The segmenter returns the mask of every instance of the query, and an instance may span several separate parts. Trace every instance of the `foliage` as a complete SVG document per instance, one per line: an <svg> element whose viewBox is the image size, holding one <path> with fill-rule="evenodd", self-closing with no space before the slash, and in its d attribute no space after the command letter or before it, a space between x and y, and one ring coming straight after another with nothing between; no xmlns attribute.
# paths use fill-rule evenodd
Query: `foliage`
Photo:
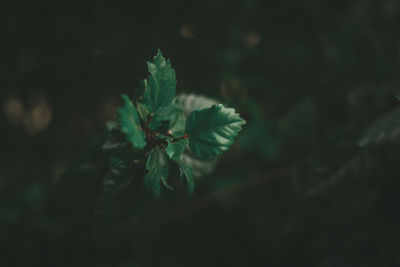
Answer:
<svg viewBox="0 0 400 267"><path fill-rule="evenodd" d="M118 110L119 118L118 128L126 135L126 139L132 146L132 150L140 150L145 149L144 155L147 159L146 166L148 172L144 178L147 187L153 191L157 197L161 192L161 183L172 190L167 181L170 158L179 166L180 176L186 178L188 185L188 192L193 193L194 183L191 167L181 161L181 157L188 145L196 156L202 159L209 159L217 156L230 148L245 122L232 108L226 108L221 104L198 110L191 111L185 123L184 116L184 109L178 102L174 101L176 84L175 73L169 61L165 59L159 50L153 61L148 63L150 76L141 83L135 94L139 98L136 102L137 110L127 95L122 96L126 105ZM121 154L118 150L118 143L112 142L114 133L102 148L112 153ZM128 159L121 156L120 161L125 161Z"/></svg>
<svg viewBox="0 0 400 267"><path fill-rule="evenodd" d="M395 0L323 1L207 0L195 4L184 1L18 1L0 1L2 42L0 70L0 245L3 266L177 266L309 266L388 267L400 265L400 206L399 123L400 54L399 49L400 2ZM145 137L146 147L137 149L122 128L118 107L127 108L121 94L126 94L137 111L141 128L150 114L143 100L146 86L161 89L156 83L164 79L172 81L163 68L155 67L155 72L165 78L151 80L143 63L154 56L158 46L169 55L175 69L176 94L169 103L178 105L170 109L161 108L147 126L153 131L159 131L168 164L167 184L175 190L170 192L160 179L160 197L146 189L147 161L154 146ZM247 123L228 152L211 159L198 158L187 144L180 158L181 166L173 159L181 147L171 140L184 136L186 120L194 110L208 108L220 103L234 108ZM195 194L186 194L192 186L189 168L196 183ZM129 122L131 112L129 108L124 113ZM158 99L153 93L148 99Z"/></svg>

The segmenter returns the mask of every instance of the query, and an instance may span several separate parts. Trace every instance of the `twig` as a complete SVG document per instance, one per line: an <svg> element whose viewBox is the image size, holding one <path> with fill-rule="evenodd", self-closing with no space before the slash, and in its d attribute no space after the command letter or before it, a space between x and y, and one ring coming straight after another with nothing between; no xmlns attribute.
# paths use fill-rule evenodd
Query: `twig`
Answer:
<svg viewBox="0 0 400 267"><path fill-rule="evenodd" d="M186 139L188 138L188 135L185 133L184 135L178 138L173 139L171 142L173 143L179 140Z"/></svg>

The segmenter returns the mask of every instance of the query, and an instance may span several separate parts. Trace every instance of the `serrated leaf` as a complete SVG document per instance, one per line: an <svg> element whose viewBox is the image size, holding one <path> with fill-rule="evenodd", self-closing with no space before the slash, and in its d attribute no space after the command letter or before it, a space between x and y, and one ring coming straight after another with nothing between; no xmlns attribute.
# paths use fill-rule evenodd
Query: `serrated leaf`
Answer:
<svg viewBox="0 0 400 267"><path fill-rule="evenodd" d="M221 154L224 151L228 150L233 143L236 136L237 136L245 122L235 111L233 108L226 108L221 104L204 109L193 111L190 115L186 122L185 132L189 137L189 146L195 155L201 158L211 158Z"/></svg>
<svg viewBox="0 0 400 267"><path fill-rule="evenodd" d="M185 93L177 95L175 99L175 103L181 105L183 112L183 114L179 114L175 117L171 119L170 124L170 130L172 135L176 137L180 137L184 135L185 129L186 118L190 115L191 112L197 109L209 108L214 105L219 103L214 99L200 95L190 94L183 94Z"/></svg>
<svg viewBox="0 0 400 267"><path fill-rule="evenodd" d="M174 142L167 140L168 144L167 149L166 147L166 152L169 157L175 161L179 161L181 155L185 149L188 143L188 141L185 137L184 139L181 139Z"/></svg>
<svg viewBox="0 0 400 267"><path fill-rule="evenodd" d="M152 149L147 160L146 167L148 171L144 178L147 187L157 196L159 196L161 192L161 181L167 188L172 189L167 183L168 169L168 158L164 150L158 147Z"/></svg>
<svg viewBox="0 0 400 267"><path fill-rule="evenodd" d="M183 113L182 107L178 104L176 102L165 107L161 107L154 115L152 119L149 124L149 127L153 130L157 129L161 124L161 122L166 121L168 121L174 118L180 114Z"/></svg>
<svg viewBox="0 0 400 267"><path fill-rule="evenodd" d="M137 111L135 107L127 95L122 95L122 97L125 102L125 107L119 108L118 112L119 116L119 120L121 124L121 129L126 135L126 139L136 148L141 149L146 146L146 142L144 133L141 128L140 121Z"/></svg>
<svg viewBox="0 0 400 267"><path fill-rule="evenodd" d="M213 105L218 104L217 100L199 95L189 94L183 94L176 95L175 101L183 107L184 113L179 115L175 118L171 120L170 127L171 134L175 137L180 137L184 135L186 118L190 115L191 112L197 109L209 108ZM192 170L193 177L198 178L210 174L215 168L217 161L217 157L212 159L201 159L197 157L188 149L184 151L184 152L180 159L183 164L187 164Z"/></svg>
<svg viewBox="0 0 400 267"><path fill-rule="evenodd" d="M168 106L172 101L175 95L176 80L175 75L175 71L171 66L170 61L165 59L159 49L157 54L154 58L153 62L148 62L148 68L150 73L143 96L141 103L145 105L149 113L154 113L160 108Z"/></svg>

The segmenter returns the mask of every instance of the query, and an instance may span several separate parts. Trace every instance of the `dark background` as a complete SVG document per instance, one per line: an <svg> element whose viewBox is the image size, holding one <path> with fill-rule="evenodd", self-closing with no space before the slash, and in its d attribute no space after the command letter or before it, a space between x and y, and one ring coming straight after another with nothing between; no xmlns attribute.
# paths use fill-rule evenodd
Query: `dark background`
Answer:
<svg viewBox="0 0 400 267"><path fill-rule="evenodd" d="M366 266L400 266L399 155L398 141L400 120L398 106L400 55L400 1L393 0L268 1L264 0L142 1L25 1L0 1L0 256L0 266ZM235 107L248 122L234 147L220 159L215 172L198 180L194 197L188 197L183 186L156 198L143 188L141 178L127 200L123 201L123 209L103 233L93 236L87 218L92 212L84 206L94 190L84 175L77 175L61 194L57 193L60 177L92 139L104 130L106 121L115 120L121 93L132 93L139 80L147 75L146 64L156 53L158 47L171 62L177 73L177 92L207 95ZM358 142L364 135L367 144L361 148ZM89 153L88 160L96 160Z"/></svg>

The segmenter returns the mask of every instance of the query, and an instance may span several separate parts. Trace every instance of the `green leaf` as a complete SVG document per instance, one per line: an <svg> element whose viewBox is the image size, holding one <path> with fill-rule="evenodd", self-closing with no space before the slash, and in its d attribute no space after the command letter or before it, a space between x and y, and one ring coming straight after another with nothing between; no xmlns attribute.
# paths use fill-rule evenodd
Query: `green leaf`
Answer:
<svg viewBox="0 0 400 267"><path fill-rule="evenodd" d="M172 189L167 183L168 169L168 158L164 150L158 147L152 149L147 160L146 167L148 172L144 178L147 187L157 196L159 196L161 192L161 181L167 188Z"/></svg>
<svg viewBox="0 0 400 267"><path fill-rule="evenodd" d="M161 124L161 122L166 121L173 119L180 114L183 113L182 107L178 104L176 102L165 107L161 107L154 115L152 119L149 124L149 127L153 130L157 129Z"/></svg>
<svg viewBox="0 0 400 267"><path fill-rule="evenodd" d="M118 112L119 116L119 120L121 124L121 129L126 135L126 139L136 148L141 149L146 146L146 142L144 133L141 128L140 121L137 111L135 107L132 103L127 95L122 95L122 97L125 102L125 107L119 108Z"/></svg>
<svg viewBox="0 0 400 267"><path fill-rule="evenodd" d="M221 104L204 109L192 111L186 122L185 132L189 137L189 146L195 155L201 158L211 158L221 154L224 151L228 150L233 143L236 136L237 136L245 122L232 108L226 108Z"/></svg>
<svg viewBox="0 0 400 267"><path fill-rule="evenodd" d="M174 142L167 140L168 144L167 149L166 147L166 152L170 158L174 160L175 161L179 161L181 155L185 149L188 143L188 141L185 137L184 139L181 139Z"/></svg>
<svg viewBox="0 0 400 267"><path fill-rule="evenodd" d="M365 147L371 145L376 145L388 143L392 142L393 143L399 140L400 134L400 108L397 108L392 111L386 114L385 114L367 128L362 137L357 144L361 147Z"/></svg>
<svg viewBox="0 0 400 267"><path fill-rule="evenodd" d="M175 97L175 101L183 107L184 113L179 115L171 121L170 126L170 130L172 135L177 138L184 135L186 119L190 114L193 110L208 108L219 103L214 99L198 95L181 93ZM217 162L217 157L210 159L201 159L197 157L189 150L185 150L183 154L180 159L182 163L189 165L191 167L193 176L194 178L198 178L210 174L214 170Z"/></svg>
<svg viewBox="0 0 400 267"><path fill-rule="evenodd" d="M175 95L176 80L175 75L175 71L171 66L170 61L165 59L159 49L158 52L153 61L154 62L148 62L148 67L150 74L147 83L145 82L146 89L145 89L141 103L145 105L149 113L155 113L160 108L168 106L172 101Z"/></svg>
<svg viewBox="0 0 400 267"><path fill-rule="evenodd" d="M197 109L201 109L210 107L215 104L219 104L216 100L199 95L189 94L185 94L183 93L176 96L174 100L176 104L179 104L182 108L183 112L174 117L170 121L170 128L171 134L175 137L179 137L184 135L186 118L190 115L191 112Z"/></svg>
<svg viewBox="0 0 400 267"><path fill-rule="evenodd" d="M185 137L184 139L181 139L174 142L167 140L168 144L166 151L169 157L175 161L178 165L181 179L186 179L187 181L189 194L192 194L194 190L195 184L192 174L192 168L188 165L183 163L180 158L188 143L188 141Z"/></svg>
<svg viewBox="0 0 400 267"><path fill-rule="evenodd" d="M180 176L182 179L186 178L188 186L188 192L190 195L193 194L195 186L195 182L192 175L192 168L188 165L184 164L180 161L179 160L178 164L180 172Z"/></svg>

